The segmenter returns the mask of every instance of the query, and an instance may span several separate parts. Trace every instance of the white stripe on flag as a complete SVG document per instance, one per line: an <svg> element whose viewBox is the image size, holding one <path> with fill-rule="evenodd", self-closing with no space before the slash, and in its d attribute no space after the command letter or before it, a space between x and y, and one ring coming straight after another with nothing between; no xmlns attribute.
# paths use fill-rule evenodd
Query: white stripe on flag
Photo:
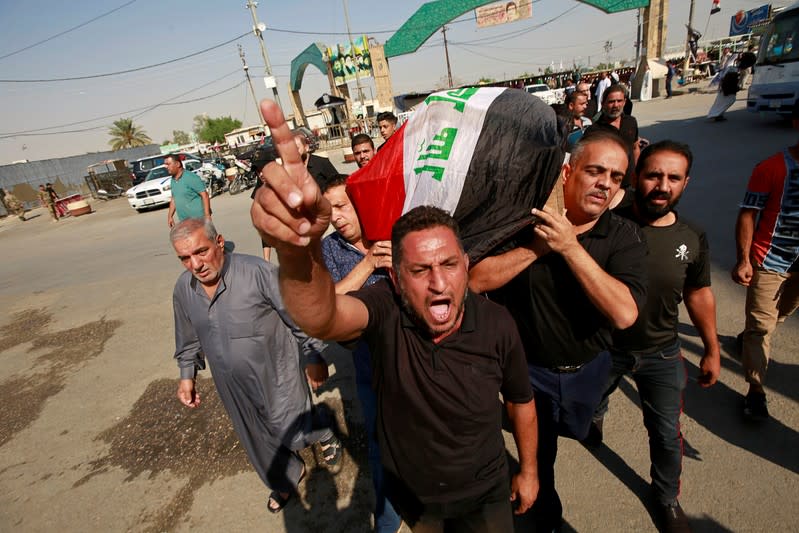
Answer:
<svg viewBox="0 0 799 533"><path fill-rule="evenodd" d="M493 102L506 88L467 88L434 93L416 111L405 126L403 142L403 169L405 189L404 213L419 205L435 205L453 214L457 207L477 142L481 132L487 111Z"/></svg>

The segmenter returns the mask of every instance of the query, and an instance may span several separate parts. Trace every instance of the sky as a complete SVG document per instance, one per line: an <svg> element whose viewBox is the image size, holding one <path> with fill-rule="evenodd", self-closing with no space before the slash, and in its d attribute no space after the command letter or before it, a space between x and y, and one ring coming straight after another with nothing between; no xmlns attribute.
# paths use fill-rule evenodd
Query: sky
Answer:
<svg viewBox="0 0 799 533"><path fill-rule="evenodd" d="M67 2L60 0L0 0L0 15L4 28L0 35L0 95L0 165L23 159L36 160L109 150L108 127L118 118L132 118L157 144L172 137L173 130L191 131L195 115L232 116L246 125L259 123L256 106L245 80L237 45L242 45L258 99L271 96L262 81L264 65L245 0L119 0ZM575 0L533 0L533 18L491 28L478 29L470 11L448 24L449 57L455 84L473 83L482 77L507 79L551 65L592 65L609 60L633 59L635 55L636 11L610 15ZM259 20L267 25L264 40L285 112L290 113L288 88L291 60L314 41L330 45L348 40L343 1L347 2L352 35L365 34L383 44L424 2L372 0L260 0L257 9ZM415 53L389 59L394 94L442 87L447 76L443 40L438 31ZM722 12L709 17L711 0L695 0L694 27L709 38L726 37L731 16L740 9L754 9L765 1L721 0ZM668 21L667 47L684 44L689 0L671 0ZM329 92L326 76L310 65L306 70L301 95L306 110L323 92ZM135 69L134 72L67 81L17 82L94 76ZM371 80L362 83L367 98L375 94ZM140 69L194 54L189 58L150 68ZM613 42L608 55L603 48L606 41Z"/></svg>

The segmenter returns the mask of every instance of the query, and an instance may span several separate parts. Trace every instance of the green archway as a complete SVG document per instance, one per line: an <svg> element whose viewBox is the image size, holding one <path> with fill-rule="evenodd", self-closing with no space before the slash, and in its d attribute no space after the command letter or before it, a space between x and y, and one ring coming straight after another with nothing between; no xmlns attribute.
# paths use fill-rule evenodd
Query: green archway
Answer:
<svg viewBox="0 0 799 533"><path fill-rule="evenodd" d="M399 30L386 41L384 55L388 58L415 52L418 48L446 23L466 12L486 4L492 3L497 0L436 0L424 4L407 20ZM313 43L291 61L290 85L291 90L296 92L300 90L305 69L309 64L317 67L323 74L327 74L327 65L324 59L327 46L321 43ZM651 0L577 0L608 13L614 13L649 6Z"/></svg>
<svg viewBox="0 0 799 533"><path fill-rule="evenodd" d="M306 69L308 65L312 65L318 68L323 74L327 75L327 65L325 61L326 46L322 43L313 43L291 61L290 82L291 91L299 91L302 85L302 80Z"/></svg>
<svg viewBox="0 0 799 533"><path fill-rule="evenodd" d="M386 41L385 48L385 54L386 58L394 57L415 52L418 48L445 24L466 12L486 4L492 3L498 0L438 0L425 3L407 20L399 30ZM608 13L614 13L649 6L651 0L577 0Z"/></svg>

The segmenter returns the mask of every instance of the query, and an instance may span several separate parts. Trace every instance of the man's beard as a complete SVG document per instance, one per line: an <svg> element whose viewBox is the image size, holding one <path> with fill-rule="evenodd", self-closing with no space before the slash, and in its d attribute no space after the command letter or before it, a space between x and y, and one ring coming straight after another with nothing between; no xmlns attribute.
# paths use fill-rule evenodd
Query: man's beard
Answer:
<svg viewBox="0 0 799 533"><path fill-rule="evenodd" d="M646 197L641 192L635 189L635 201L637 208L638 214L649 221L656 220L666 215L676 207L679 201L680 195L673 199L670 194L661 192L656 190L651 191ZM659 206L651 204L650 201L656 199L664 198L669 201L665 205Z"/></svg>
<svg viewBox="0 0 799 533"><path fill-rule="evenodd" d="M456 314L456 318L453 322L451 328L443 332L431 331L429 327L422 316L419 315L407 299L398 279L397 282L397 287L400 297L402 308L416 325L424 330L432 337L440 337L449 334L457 326L459 322L458 318L462 315L465 307L466 298L468 297L468 285L465 290L464 295Z"/></svg>

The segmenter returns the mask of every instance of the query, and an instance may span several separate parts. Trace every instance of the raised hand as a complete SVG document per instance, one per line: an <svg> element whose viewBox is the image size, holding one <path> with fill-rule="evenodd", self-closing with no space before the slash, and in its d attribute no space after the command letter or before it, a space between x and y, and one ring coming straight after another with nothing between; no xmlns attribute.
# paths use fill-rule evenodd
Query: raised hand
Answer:
<svg viewBox="0 0 799 533"><path fill-rule="evenodd" d="M331 209L329 202L324 198L302 160L288 125L279 107L272 100L262 100L261 105L261 112L271 132L273 143L283 163L272 162L265 166L261 173L261 178L264 184L256 194L251 210L253 224L260 234L263 240L278 250L307 246L313 239L320 239L328 227L330 221Z"/></svg>

